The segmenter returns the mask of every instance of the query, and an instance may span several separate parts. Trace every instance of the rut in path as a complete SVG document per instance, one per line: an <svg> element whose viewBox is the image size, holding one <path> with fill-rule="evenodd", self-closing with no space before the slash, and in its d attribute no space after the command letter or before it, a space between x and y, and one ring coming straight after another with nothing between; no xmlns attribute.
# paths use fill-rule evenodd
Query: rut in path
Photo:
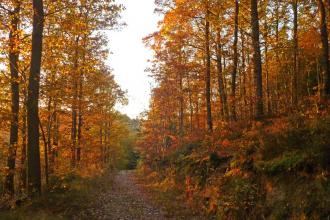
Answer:
<svg viewBox="0 0 330 220"><path fill-rule="evenodd" d="M165 217L164 211L157 207L148 200L145 195L142 191L136 184L134 180L134 171L121 171L117 174L116 174L113 180L112 186L106 187L102 190L98 191L95 196L95 200L91 207L86 210L74 218L76 219L90 219L123 220L155 220L170 219Z"/></svg>

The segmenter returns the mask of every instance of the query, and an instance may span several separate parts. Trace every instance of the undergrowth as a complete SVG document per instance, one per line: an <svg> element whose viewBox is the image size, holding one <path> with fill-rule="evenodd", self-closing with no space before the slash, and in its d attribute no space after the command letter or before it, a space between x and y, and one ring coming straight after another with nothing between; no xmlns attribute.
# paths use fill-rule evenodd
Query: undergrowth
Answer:
<svg viewBox="0 0 330 220"><path fill-rule="evenodd" d="M285 119L269 120L247 124L230 123L214 132L213 136L206 136L194 139L198 141L190 142L188 138L176 149L168 150L166 154L155 161L144 161L139 167L140 171L152 185L156 189L160 192L181 198L191 207L195 210L205 214L210 218L223 219L326 219L330 218L330 185L329 181L330 155L330 117L309 118L301 115L295 115ZM150 168L147 164L154 164Z"/></svg>

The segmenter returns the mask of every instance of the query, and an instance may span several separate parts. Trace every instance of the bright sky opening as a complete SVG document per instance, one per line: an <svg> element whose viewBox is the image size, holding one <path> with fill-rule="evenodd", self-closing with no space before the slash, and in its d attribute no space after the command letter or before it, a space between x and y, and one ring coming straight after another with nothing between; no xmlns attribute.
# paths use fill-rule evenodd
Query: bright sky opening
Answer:
<svg viewBox="0 0 330 220"><path fill-rule="evenodd" d="M109 33L109 42L112 54L110 54L108 61L109 65L114 69L114 73L116 80L123 90L127 90L127 96L129 100L129 105L125 106L118 105L116 109L132 118L136 117L145 110L148 109L150 97L151 80L145 70L148 65L148 61L152 56L152 52L145 47L142 41L143 38L157 30L157 24L159 20L159 16L154 13L155 6L154 4L154 0L118 0L117 2L122 4L127 8L122 14L122 20L128 25L120 31L113 31Z"/></svg>

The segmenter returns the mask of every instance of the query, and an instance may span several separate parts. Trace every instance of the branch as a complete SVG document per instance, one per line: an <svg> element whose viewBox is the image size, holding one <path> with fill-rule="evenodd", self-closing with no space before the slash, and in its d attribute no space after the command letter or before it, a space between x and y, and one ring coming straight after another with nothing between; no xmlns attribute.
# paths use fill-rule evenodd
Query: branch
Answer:
<svg viewBox="0 0 330 220"><path fill-rule="evenodd" d="M0 3L0 9L2 9L6 11L7 12L11 12L11 10L5 7Z"/></svg>

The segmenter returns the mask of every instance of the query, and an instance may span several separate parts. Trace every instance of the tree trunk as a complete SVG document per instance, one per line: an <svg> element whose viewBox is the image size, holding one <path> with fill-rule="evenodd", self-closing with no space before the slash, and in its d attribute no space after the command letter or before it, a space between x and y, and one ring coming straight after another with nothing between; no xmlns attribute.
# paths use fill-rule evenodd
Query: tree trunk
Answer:
<svg viewBox="0 0 330 220"><path fill-rule="evenodd" d="M71 168L74 168L76 165L76 160L77 140L77 111L78 105L77 107L78 101L78 79L77 75L78 71L78 47L80 38L79 35L76 39L75 52L74 58L73 75L73 91L72 110L72 117L71 136L71 142L72 140L71 147Z"/></svg>
<svg viewBox="0 0 330 220"><path fill-rule="evenodd" d="M252 37L252 41L254 53L253 55L254 67L254 74L256 90L256 108L255 119L258 119L257 120L262 118L264 114L263 109L263 98L262 77L262 66L261 55L260 46L259 33L260 35L259 26L258 4L258 0L251 0L251 19Z"/></svg>
<svg viewBox="0 0 330 220"><path fill-rule="evenodd" d="M100 146L101 154L100 153L100 158L102 162L103 164L104 162L103 157L104 159L104 154L103 139L103 124L101 121L99 133Z"/></svg>
<svg viewBox="0 0 330 220"><path fill-rule="evenodd" d="M279 55L279 49L280 45L279 40L279 28L280 20L279 22L280 17L279 12L279 8L280 0L276 0L276 9L275 7L276 13L276 21L275 30L275 34L276 44L275 42L276 48L275 54L276 58L276 62L279 70L281 67L281 63ZM279 77L280 71L278 71L276 72L275 83L275 93L276 99L274 103L274 107L273 112L274 113L277 115L279 115L279 108L280 104L279 102L280 98L280 94L279 92L280 88L279 83Z"/></svg>
<svg viewBox="0 0 330 220"><path fill-rule="evenodd" d="M11 24L11 28L9 36L9 56L11 79L11 111L10 134L10 139L7 164L8 168L8 172L6 176L4 187L5 192L12 195L14 194L14 179L16 160L16 155L18 140L18 128L19 120L18 122L19 106L19 85L18 68L19 54L18 47L19 37L18 28L19 22L20 2L15 0L15 6L14 11L10 12Z"/></svg>
<svg viewBox="0 0 330 220"><path fill-rule="evenodd" d="M49 183L49 172L48 155L48 145L46 136L40 119L39 117L39 126L42 133L42 138L44 142L44 155L45 171L45 175L46 187L48 187Z"/></svg>
<svg viewBox="0 0 330 220"><path fill-rule="evenodd" d="M27 169L26 159L27 141L27 111L26 113L27 92L24 86L23 91L23 99L22 118L22 141L21 160L21 172L20 176L21 184L20 188L22 189L26 189L27 177Z"/></svg>
<svg viewBox="0 0 330 220"><path fill-rule="evenodd" d="M299 69L298 50L298 5L297 0L293 0L292 4L293 12L293 30L294 34L293 39L293 60L294 58L293 69L292 88L292 105L294 109L297 105L298 101L298 75Z"/></svg>
<svg viewBox="0 0 330 220"><path fill-rule="evenodd" d="M189 102L190 118L190 133L192 133L194 129L193 120L194 109L193 108L192 90L190 82L190 78L188 74L188 81L187 79L188 89Z"/></svg>
<svg viewBox="0 0 330 220"><path fill-rule="evenodd" d="M327 22L325 5L323 1L324 0L318 0L319 9L320 15L320 28L321 32L322 50L322 62L321 60L322 73L324 84L325 85L321 86L322 90L321 95L324 98L329 98L330 96L330 74L329 53L329 44L328 39Z"/></svg>
<svg viewBox="0 0 330 220"><path fill-rule="evenodd" d="M231 88L231 114L232 120L237 120L236 111L236 78L237 74L238 58L238 28L239 4L238 0L235 0L235 17L234 37L233 52L234 50L233 61L232 79Z"/></svg>
<svg viewBox="0 0 330 220"><path fill-rule="evenodd" d="M81 157L81 145L82 131L83 119L82 106L83 88L83 76L81 72L79 79L79 95L78 99L79 103L78 104L78 132L77 137L78 141L77 146L77 163L79 164Z"/></svg>
<svg viewBox="0 0 330 220"><path fill-rule="evenodd" d="M43 0L33 0L33 21L32 44L31 61L28 91L27 110L28 138L27 154L28 158L28 190L30 195L36 195L41 194L41 178L40 157L39 134L38 106L39 98L40 77L40 73L42 53L42 49L43 27L44 21Z"/></svg>
<svg viewBox="0 0 330 220"><path fill-rule="evenodd" d="M54 127L53 125L55 121L56 109L56 100L55 96L52 96L52 92L50 91L48 93L48 105L47 110L48 110L47 129L47 138L49 161L48 159L49 169L49 173L53 173L54 162L52 154L53 154L53 147L52 136L54 136L55 135L51 133L54 131ZM52 71L50 75L50 81L51 89L53 91L56 78L56 72ZM52 102L53 104L53 110L52 107Z"/></svg>
<svg viewBox="0 0 330 220"><path fill-rule="evenodd" d="M205 21L205 54L206 58L205 87L206 106L207 112L207 128L208 132L212 132L213 130L212 118L211 103L211 65L210 46L210 26L209 19L210 13L207 5Z"/></svg>
<svg viewBox="0 0 330 220"><path fill-rule="evenodd" d="M54 118L53 129L54 131L53 136L53 140L51 152L50 162L52 166L51 165L50 169L51 167L50 172L54 172L55 170L55 159L56 159L59 142L59 115L57 112L56 101L54 104Z"/></svg>
<svg viewBox="0 0 330 220"><path fill-rule="evenodd" d="M248 118L247 117L246 113L248 112L247 106L248 108L247 95L247 88L246 84L247 80L246 63L245 43L245 37L243 31L241 31L241 38L242 56L242 69L243 77L242 88L243 104L242 109L244 117L244 118Z"/></svg>
<svg viewBox="0 0 330 220"><path fill-rule="evenodd" d="M264 49L265 55L265 63L266 87L267 105L267 113L269 116L272 115L271 97L270 92L269 72L268 57L268 24L266 19L264 28L264 45L265 51Z"/></svg>
<svg viewBox="0 0 330 220"><path fill-rule="evenodd" d="M219 28L217 35L217 59L218 83L218 88L220 97L221 105L221 112L225 120L226 118L227 120L228 114L227 94L226 92L224 84L223 74L222 61L222 54L221 37L221 33Z"/></svg>
<svg viewBox="0 0 330 220"><path fill-rule="evenodd" d="M77 111L75 101L76 103L76 92L74 92L74 96L72 106L72 117L71 134L71 168L74 168L76 165L76 158L77 134ZM74 90L76 86L76 82L73 83L75 83L74 88Z"/></svg>
<svg viewBox="0 0 330 220"><path fill-rule="evenodd" d="M183 74L181 70L179 73L179 87L180 91L179 98L179 104L180 108L179 113L179 136L182 137L184 133L184 102L183 85Z"/></svg>

